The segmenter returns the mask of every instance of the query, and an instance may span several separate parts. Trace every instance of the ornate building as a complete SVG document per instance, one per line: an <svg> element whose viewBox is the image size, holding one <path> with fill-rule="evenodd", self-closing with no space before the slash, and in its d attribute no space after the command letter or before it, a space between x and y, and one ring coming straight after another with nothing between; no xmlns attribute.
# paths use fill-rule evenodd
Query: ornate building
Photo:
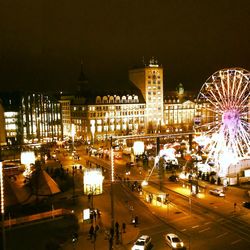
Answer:
<svg viewBox="0 0 250 250"><path fill-rule="evenodd" d="M75 137L87 140L95 140L93 139L103 140L107 138L107 136L114 135L122 135L143 132L145 129L145 101L136 94L119 95L117 91L116 95L95 94L86 98L82 96L62 96L60 101L62 108L62 116L64 136L67 137L71 137L73 132L73 123L75 128Z"/></svg>
<svg viewBox="0 0 250 250"><path fill-rule="evenodd" d="M150 59L149 64L142 67L129 70L129 81L126 90L107 90L94 91L89 88L89 84L81 68L78 92L75 94L61 96L62 120L64 138L75 136L89 141L98 140L104 140L112 135L124 135L133 134L189 132L193 130L193 126L195 111L195 93L184 91L183 84L179 85L176 91L164 91L163 84L163 69L155 59Z"/></svg>

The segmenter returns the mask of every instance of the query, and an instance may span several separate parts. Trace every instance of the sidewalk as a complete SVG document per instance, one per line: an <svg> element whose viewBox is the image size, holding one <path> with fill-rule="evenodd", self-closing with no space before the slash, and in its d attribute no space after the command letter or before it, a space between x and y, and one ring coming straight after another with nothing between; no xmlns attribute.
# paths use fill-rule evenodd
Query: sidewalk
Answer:
<svg viewBox="0 0 250 250"><path fill-rule="evenodd" d="M64 250L93 249L100 250L104 249L109 250L109 234L111 225L110 202L110 194L107 192L102 194L94 197L94 207L99 209L101 212L100 218L93 219L93 223L94 229L97 224L100 228L96 234L96 238L94 241L94 237L90 240L89 234L89 230L92 224L90 221L83 221L82 214L80 210L77 212L80 228L78 232L79 237L77 243L72 243L72 241L69 241L64 244L62 248ZM122 208L119 207L119 209L115 208L115 223L116 221L120 224L119 229L120 234L119 237L119 244L116 240L115 233L114 236L113 249L129 249L128 245L132 243L136 240L139 235L139 228L134 226L130 224L129 218L125 218L122 215L127 208L126 207ZM125 222L126 226L125 234L122 231L122 223ZM83 206L84 208L88 207L87 200Z"/></svg>
<svg viewBox="0 0 250 250"><path fill-rule="evenodd" d="M108 225L105 225L105 219L100 219L103 223L103 225L100 229L98 233L97 232L96 240L92 239L88 236L88 232L91 225L92 224L88 224L82 223L80 228L78 241L75 244L71 242L67 242L63 247L64 250L73 249L77 250L84 249L95 249L99 250L106 249L110 249L109 246ZM126 228L126 232L120 234L121 236L120 240L118 244L117 244L114 236L114 240L113 247L112 249L128 249L127 245L136 240L137 236L138 238L139 231L138 229L131 225L127 225ZM100 220L97 220L97 222L100 226Z"/></svg>

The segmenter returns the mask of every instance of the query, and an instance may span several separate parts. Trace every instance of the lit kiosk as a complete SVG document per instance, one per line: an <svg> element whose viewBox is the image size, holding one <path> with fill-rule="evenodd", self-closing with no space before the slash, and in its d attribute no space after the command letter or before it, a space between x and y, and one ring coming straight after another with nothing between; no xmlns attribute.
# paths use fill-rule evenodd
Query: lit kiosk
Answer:
<svg viewBox="0 0 250 250"><path fill-rule="evenodd" d="M24 176L26 177L30 176L32 172L31 168L31 164L35 164L35 153L32 151L24 151L26 152L21 152L21 164L24 164L25 166L25 171L23 173Z"/></svg>
<svg viewBox="0 0 250 250"><path fill-rule="evenodd" d="M90 196L92 199L92 200L91 204L89 204L93 210L93 197L95 195L97 195L102 194L103 190L103 181L104 177L102 174L102 169L100 168L93 168L89 169L86 169L84 172L83 182L84 186L84 194ZM90 218L90 209L85 209L83 212L83 220L89 220Z"/></svg>

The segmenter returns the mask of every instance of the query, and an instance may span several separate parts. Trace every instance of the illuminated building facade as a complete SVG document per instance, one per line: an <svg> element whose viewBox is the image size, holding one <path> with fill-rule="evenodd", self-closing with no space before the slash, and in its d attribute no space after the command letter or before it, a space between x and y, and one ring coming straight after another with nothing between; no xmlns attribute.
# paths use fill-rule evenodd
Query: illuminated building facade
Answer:
<svg viewBox="0 0 250 250"><path fill-rule="evenodd" d="M163 92L164 94L163 85L163 69L158 63L155 58L150 59L149 64L143 67L129 70L129 80L139 88L145 100L146 104L145 110L146 126L148 133L152 133L159 132L159 128L160 128L164 121L164 113L163 109L164 97Z"/></svg>
<svg viewBox="0 0 250 250"><path fill-rule="evenodd" d="M7 144L6 143L5 127L4 111L2 104L2 102L0 99L0 146L3 145Z"/></svg>
<svg viewBox="0 0 250 250"><path fill-rule="evenodd" d="M3 102L6 138L7 144L11 145L27 143L48 142L54 141L62 139L61 108L57 98L53 96L46 95L39 93L30 93L12 92L10 93L0 93L0 97Z"/></svg>
<svg viewBox="0 0 250 250"><path fill-rule="evenodd" d="M145 128L145 103L143 98L136 94L118 95L118 91L116 95L105 95L95 94L87 98L78 96L62 96L60 102L62 106L62 119L63 123L64 137L70 137L71 133L72 124L75 124L76 137L91 141L92 140L104 140L111 135L121 135L144 132Z"/></svg>
<svg viewBox="0 0 250 250"><path fill-rule="evenodd" d="M9 145L27 143L44 142L48 142L71 138L74 127L74 139L83 139L88 141L101 140L105 140L113 135L147 134L148 133L165 133L188 132L193 131L193 124L195 116L195 94L184 90L183 85L179 85L177 91L164 91L164 84L163 69L153 57L146 66L146 63L141 67L129 70L129 81L125 89L120 89L119 85L111 90L107 89L103 90L100 89L96 90L91 89L92 85L88 82L85 76L81 64L81 72L78 82L79 86L76 92L59 96L51 95L46 95L39 93L12 93L0 95L3 101L6 140ZM203 106L208 104L201 104L201 111ZM200 114L203 115L209 116L209 114Z"/></svg>
<svg viewBox="0 0 250 250"><path fill-rule="evenodd" d="M184 91L182 83L178 86L177 91L170 91L164 92L163 83L163 69L155 59L150 59L149 64L141 67L129 70L129 80L127 90L116 90L90 91L89 84L84 75L81 68L81 83L83 87L78 89L78 93L65 96L61 96L62 118L64 139L71 136L72 124L74 124L77 138L81 138L89 141L98 140L104 140L113 135L122 135L146 133L165 133L188 132L193 131L193 126L195 111L195 93Z"/></svg>
<svg viewBox="0 0 250 250"><path fill-rule="evenodd" d="M180 83L176 91L170 91L166 92L164 103L164 124L161 129L162 132L172 133L183 132L189 132L193 130L193 126L195 114L195 105L196 99L195 101L196 96L193 92L185 91L183 85Z"/></svg>

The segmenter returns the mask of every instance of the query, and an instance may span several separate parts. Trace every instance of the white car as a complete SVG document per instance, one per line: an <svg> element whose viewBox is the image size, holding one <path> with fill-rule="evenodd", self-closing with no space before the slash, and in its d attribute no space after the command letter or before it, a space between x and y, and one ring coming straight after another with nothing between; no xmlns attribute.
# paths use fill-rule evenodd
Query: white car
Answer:
<svg viewBox="0 0 250 250"><path fill-rule="evenodd" d="M152 241L150 236L146 235L143 235L139 237L132 247L131 250L144 250L149 249L150 245L151 245L151 241Z"/></svg>
<svg viewBox="0 0 250 250"><path fill-rule="evenodd" d="M176 249L184 249L184 245L183 241L175 234L171 233L170 234L166 234L164 237L166 242L171 248Z"/></svg>
<svg viewBox="0 0 250 250"><path fill-rule="evenodd" d="M225 194L222 190L218 189L211 189L213 190L209 190L209 193L216 196L223 197L225 196Z"/></svg>

